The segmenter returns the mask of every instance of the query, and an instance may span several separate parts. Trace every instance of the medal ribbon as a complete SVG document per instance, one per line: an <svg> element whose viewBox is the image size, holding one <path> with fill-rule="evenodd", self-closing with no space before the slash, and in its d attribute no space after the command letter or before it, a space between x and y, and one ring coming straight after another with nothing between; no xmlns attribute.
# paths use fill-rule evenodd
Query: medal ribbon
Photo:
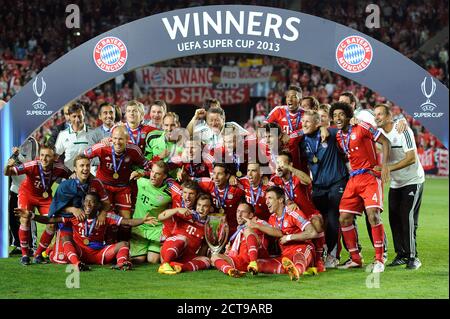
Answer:
<svg viewBox="0 0 450 319"><path fill-rule="evenodd" d="M319 130L316 135L315 141L316 139L316 141L314 149L311 147L311 145L310 141L314 141L315 140L311 138L306 135L305 134L305 138L306 144L309 150L312 154L318 158L318 156L316 156L320 142L321 137L320 136L320 130Z"/></svg>
<svg viewBox="0 0 450 319"><path fill-rule="evenodd" d="M96 218L94 218L91 224L90 228L88 228L88 222L86 218L85 223L85 228L84 226L85 234L85 235L88 239L93 230L95 226L96 222Z"/></svg>
<svg viewBox="0 0 450 319"><path fill-rule="evenodd" d="M223 198L220 197L218 190L216 186L214 186L214 190L216 197L219 201L221 207L219 208L223 208L225 207L225 203L226 197L228 193L229 189L229 186L228 183L225 189Z"/></svg>
<svg viewBox="0 0 450 319"><path fill-rule="evenodd" d="M243 225L239 225L237 228L236 232L230 237L229 242L232 242L246 226L244 223Z"/></svg>
<svg viewBox="0 0 450 319"><path fill-rule="evenodd" d="M53 168L51 171L50 179L48 184L46 184L45 179L44 173L43 172L43 168L40 162L38 162L38 168L39 170L40 178L44 192L46 192L48 187L51 183L53 172Z"/></svg>
<svg viewBox="0 0 450 319"><path fill-rule="evenodd" d="M340 130L340 134L342 147L345 153L348 154L349 150L349 146L351 133L352 132L352 128L350 125L348 132L348 133L347 137L346 142L343 136L342 130Z"/></svg>
<svg viewBox="0 0 450 319"><path fill-rule="evenodd" d="M125 156L125 152L121 155L120 160L118 166L116 163L116 155L114 149L113 145L111 148L112 150L112 155L114 171L116 174L120 168L121 165L123 161Z"/></svg>
<svg viewBox="0 0 450 319"><path fill-rule="evenodd" d="M281 216L281 221L279 222L278 216L276 219L277 225L280 230L282 230L282 228L285 216L286 209L286 205L283 209L282 218Z"/></svg>
<svg viewBox="0 0 450 319"><path fill-rule="evenodd" d="M292 176L290 176L289 181L289 193L288 195L290 200L294 201L294 190Z"/></svg>
<svg viewBox="0 0 450 319"><path fill-rule="evenodd" d="M207 220L208 219L202 220L199 213L195 211L194 212L193 210L192 215L193 220L202 224L205 224Z"/></svg>
<svg viewBox="0 0 450 319"><path fill-rule="evenodd" d="M300 110L297 111L297 115L296 124L295 131L292 124L288 107L286 107L286 119L287 119L290 130L290 132L292 132L296 131L298 128L301 118L301 114Z"/></svg>
<svg viewBox="0 0 450 319"><path fill-rule="evenodd" d="M250 190L252 205L255 207L259 199L262 192L262 187L261 182L258 187L258 190L257 195L255 200L254 195L253 187L250 184Z"/></svg>
<svg viewBox="0 0 450 319"><path fill-rule="evenodd" d="M127 123L126 125L130 138L130 139L134 145L140 146L139 145L141 137L141 128L140 124L137 130L137 138L135 141L133 134L133 133Z"/></svg>
<svg viewBox="0 0 450 319"><path fill-rule="evenodd" d="M88 191L89 185L89 183L84 184L80 184L82 183L77 179L76 178L77 187L82 190L82 192L86 195Z"/></svg>

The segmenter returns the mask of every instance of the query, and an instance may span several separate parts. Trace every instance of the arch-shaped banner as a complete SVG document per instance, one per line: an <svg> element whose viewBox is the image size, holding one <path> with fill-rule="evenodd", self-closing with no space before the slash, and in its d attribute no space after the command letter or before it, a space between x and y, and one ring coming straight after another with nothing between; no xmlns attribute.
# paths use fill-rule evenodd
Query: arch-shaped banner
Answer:
<svg viewBox="0 0 450 319"><path fill-rule="evenodd" d="M117 27L86 42L63 56L46 68L30 82L0 111L2 167L6 164L12 146L21 144L30 134L65 104L92 88L118 75L144 65L185 56L213 53L250 53L276 56L299 61L322 67L351 79L379 93L402 107L428 128L448 147L448 89L441 83L430 76L428 72L398 52L378 41L360 32L328 20L299 12L268 7L237 5L222 5L181 9L151 16ZM0 199L2 209L1 230L1 256L6 258L8 241L7 224L7 178L2 177L1 184L2 195Z"/></svg>

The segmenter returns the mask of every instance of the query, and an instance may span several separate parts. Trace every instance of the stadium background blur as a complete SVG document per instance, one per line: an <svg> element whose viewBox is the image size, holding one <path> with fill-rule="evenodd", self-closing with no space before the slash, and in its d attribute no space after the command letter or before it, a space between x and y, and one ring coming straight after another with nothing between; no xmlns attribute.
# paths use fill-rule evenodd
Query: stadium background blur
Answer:
<svg viewBox="0 0 450 319"><path fill-rule="evenodd" d="M343 91L355 92L363 108L371 108L378 102L389 102L394 116L405 116L414 132L420 158L426 172L433 175L448 175L448 152L437 138L398 105L392 103L373 91L342 76L321 68L300 62L274 57L243 54L212 54L186 57L163 62L123 74L87 92L79 98L86 106L88 124L92 127L98 126L98 106L104 102L114 103L122 108L128 100L137 99L149 107L156 98L166 99L169 105L168 110L179 113L182 127L186 125L193 115L196 107L200 107L207 97L219 97L229 121L236 121L251 130L257 127L272 108L284 102L284 92L290 84L301 85L304 96L314 96L322 103L333 103ZM186 7L185 1L138 1L59 1L55 0L33 1L0 0L0 98L7 101L44 68L66 53L99 34L131 21L155 14ZM397 1L392 4L387 1L348 1L344 0L322 1L304 0L300 1L278 0L268 1L252 0L238 4L260 5L296 10L328 19L358 30L373 37L405 55L422 67L448 87L449 82L448 61L448 5L445 1L435 0L428 1L408 0ZM160 79L168 74L192 74L203 71L211 75L206 80L195 83L168 84L167 79ZM78 4L81 14L81 29L65 29L65 7L71 3ZM381 12L381 28L370 29L365 26L366 6L371 3L379 5ZM62 111L56 114L33 134L43 144L50 134L50 129L64 120ZM225 66L243 73L241 80L244 84L226 83L220 74ZM196 0L191 2L190 6L237 4L235 1L205 0ZM262 82L255 83L255 78L261 76ZM189 97L181 98L182 93Z"/></svg>

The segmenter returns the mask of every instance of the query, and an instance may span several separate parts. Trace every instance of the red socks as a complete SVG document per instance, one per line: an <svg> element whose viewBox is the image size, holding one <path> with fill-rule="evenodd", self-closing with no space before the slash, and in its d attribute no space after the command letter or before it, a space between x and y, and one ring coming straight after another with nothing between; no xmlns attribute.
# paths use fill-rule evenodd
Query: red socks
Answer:
<svg viewBox="0 0 450 319"><path fill-rule="evenodd" d="M352 260L358 263L361 263L361 258L359 252L359 250L357 244L357 234L354 225L351 225L347 227L341 227L342 234L344 238L345 243L351 255Z"/></svg>
<svg viewBox="0 0 450 319"><path fill-rule="evenodd" d="M325 234L326 233L322 232L320 234L319 232L319 237L314 239L313 242L313 243L315 247L316 257L315 255L316 261L317 261L321 259L323 255L324 248L325 242Z"/></svg>
<svg viewBox="0 0 450 319"><path fill-rule="evenodd" d="M27 256L29 251L29 242L30 230L30 226L28 226L20 225L18 233L19 237L22 256Z"/></svg>
<svg viewBox="0 0 450 319"><path fill-rule="evenodd" d="M375 226L372 226L371 230L373 238L375 251L375 257L377 261L383 262L384 244L384 228L382 223L379 224Z"/></svg>
<svg viewBox="0 0 450 319"><path fill-rule="evenodd" d="M232 269L234 268L230 265L228 263L226 260L219 258L221 259L216 259L216 261L214 263L215 268L216 268L226 274L228 274L228 272L231 268Z"/></svg>
<svg viewBox="0 0 450 319"><path fill-rule="evenodd" d="M71 241L67 241L63 243L64 252L67 258L70 262L71 264L76 265L80 262L79 258L77 254L76 250Z"/></svg>
<svg viewBox="0 0 450 319"><path fill-rule="evenodd" d="M162 247L161 248L161 252L160 252L163 262L170 262L175 260L179 257L181 256L183 250L186 246L187 244L185 240L177 236L173 236L175 237L170 237L166 239Z"/></svg>
<svg viewBox="0 0 450 319"><path fill-rule="evenodd" d="M259 259L257 262L258 268L258 272L262 273L277 274L282 274L286 273L282 265L281 261L276 258L269 258L267 259Z"/></svg>
<svg viewBox="0 0 450 319"><path fill-rule="evenodd" d="M127 246L122 246L117 253L116 257L117 265L120 266L125 262L129 260L129 247Z"/></svg>
<svg viewBox="0 0 450 319"><path fill-rule="evenodd" d="M256 261L258 257L258 240L255 234L249 234L246 238L247 248L248 254L250 261Z"/></svg>
<svg viewBox="0 0 450 319"><path fill-rule="evenodd" d="M210 267L210 263L206 257L196 257L190 261L183 264L182 269L183 272L193 271L197 271L207 269Z"/></svg>
<svg viewBox="0 0 450 319"><path fill-rule="evenodd" d="M46 229L41 236L38 248L37 249L34 256L38 256L42 254L42 252L46 250L50 244L54 236L54 232L47 229Z"/></svg>

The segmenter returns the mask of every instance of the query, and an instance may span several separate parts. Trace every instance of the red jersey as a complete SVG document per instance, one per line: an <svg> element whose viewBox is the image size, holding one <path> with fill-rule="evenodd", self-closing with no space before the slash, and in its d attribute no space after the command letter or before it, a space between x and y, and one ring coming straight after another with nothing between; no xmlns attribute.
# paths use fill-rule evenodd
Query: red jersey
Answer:
<svg viewBox="0 0 450 319"><path fill-rule="evenodd" d="M153 131L158 129L154 127L149 125L144 124L140 124L136 129L131 129L128 125L128 123L126 123L126 127L129 135L129 138L128 143L137 145L140 149L143 154L145 153L146 140L148 133L152 132Z"/></svg>
<svg viewBox="0 0 450 319"><path fill-rule="evenodd" d="M306 185L302 185L300 179L292 174L291 178L286 181L284 181L280 176L274 175L269 182L269 186L278 186L285 190L286 198L295 203L308 217L315 214L320 214L320 212L316 209L314 205L311 201L308 193L308 188Z"/></svg>
<svg viewBox="0 0 450 319"><path fill-rule="evenodd" d="M33 160L20 165L13 167L15 174L18 175L26 174L25 180L21 183L20 188L21 191L36 196L41 197L44 191L48 191L49 197L52 196L52 190L51 188L54 182L59 178L68 179L71 174L70 170L62 164L57 162L53 163L52 168L46 171L42 170L45 186L45 190L41 178L39 167L39 160Z"/></svg>
<svg viewBox="0 0 450 319"><path fill-rule="evenodd" d="M253 162L258 160L258 145L256 137L253 135L245 137L243 145L239 144L237 145L237 149L229 152L224 145L223 145L211 150L210 153L213 159L214 163L232 163L231 168L232 174L236 176L236 172L240 171L244 175L246 175L248 162Z"/></svg>
<svg viewBox="0 0 450 319"><path fill-rule="evenodd" d="M72 225L73 233L73 238L76 244L80 246L88 246L82 241L88 239L90 244L94 242L103 244L105 239L105 233L108 225L115 225L120 226L123 218L120 216L110 212L108 212L106 217L105 224L96 228L95 225L97 219L87 219L82 222L79 221L74 217L69 220Z"/></svg>
<svg viewBox="0 0 450 319"><path fill-rule="evenodd" d="M232 233L232 237L235 236L231 243L231 247L227 255L232 256L243 256L248 259L248 247L246 243L246 239L244 233L245 227L241 228L238 227L236 232L240 232L236 235ZM258 253L258 258L268 258L268 253L267 251L268 247L268 239L266 235L262 232L256 229L253 230L257 236L259 240ZM259 224L263 225L270 226L266 221L256 218L255 217L254 221Z"/></svg>
<svg viewBox="0 0 450 319"><path fill-rule="evenodd" d="M295 234L303 232L310 222L301 210L297 209L293 211L289 211L286 206L282 216L278 217L276 213L273 213L270 217L268 222L272 227L280 229L284 235ZM290 248L290 246L305 243L309 243L309 241L303 242L295 241L291 241L283 245L280 242L280 247L282 252Z"/></svg>
<svg viewBox="0 0 450 319"><path fill-rule="evenodd" d="M99 158L100 162L96 175L96 177L106 184L116 186L125 186L130 184L129 178L133 170L133 166L145 167L148 164L139 148L132 144L127 144L125 151L121 156L116 156L116 165L118 176L117 180L113 178L114 170L114 165L112 153L113 151L113 147L98 143L85 150L84 153L90 159L97 157Z"/></svg>
<svg viewBox="0 0 450 319"><path fill-rule="evenodd" d="M194 215L186 216L177 213L173 216L175 221L175 227L173 231L173 235L184 235L187 239L187 245L191 250L191 251L195 252L201 247L204 236L205 223L196 219Z"/></svg>
<svg viewBox="0 0 450 319"><path fill-rule="evenodd" d="M289 141L287 145L279 145L279 149L278 154L272 154L274 153L270 148L268 144L264 141L259 143L259 147L261 155L260 160L261 163L264 164L268 163L268 167L271 169L272 175L276 170L276 159L278 155L281 151L289 152L292 157L293 167L301 170L307 174L309 173L309 169L307 165L307 160L300 151L299 144L303 138L303 134L301 130L297 131L289 135Z"/></svg>
<svg viewBox="0 0 450 319"><path fill-rule="evenodd" d="M86 193L90 192L94 192L97 193L100 199L100 201L104 201L109 200L109 197L107 192L103 184L100 180L96 178L91 178L93 179L89 179L88 183L89 183L88 191Z"/></svg>
<svg viewBox="0 0 450 319"><path fill-rule="evenodd" d="M301 119L305 110L300 109L300 107L296 113L292 113L288 111L288 106L278 106L273 109L269 114L265 122L272 123L277 123L286 134L290 134L298 130L301 130L302 126ZM288 115L289 113L290 125L287 114Z"/></svg>
<svg viewBox="0 0 450 319"><path fill-rule="evenodd" d="M349 132L345 133L340 130L338 131L336 136L338 145L346 154L349 160L351 168L353 171L361 169L367 169L372 170L378 164L375 143L379 138L382 133L371 125L365 122L362 122L357 125L349 127ZM349 141L348 138L348 133L351 131Z"/></svg>
<svg viewBox="0 0 450 319"><path fill-rule="evenodd" d="M183 157L178 155L172 157L169 162L169 166L172 168L183 168L187 175L191 178L209 177L213 170L213 158L210 154L206 154L201 163L187 162L183 161Z"/></svg>
<svg viewBox="0 0 450 319"><path fill-rule="evenodd" d="M196 180L204 193L211 194L213 199L215 207L215 213L218 213L220 208L224 209L226 217L227 222L230 230L230 234L234 232L237 228L236 211L241 199L245 194L244 190L236 186L228 186L228 191L224 199L225 189L220 190L216 187L214 182L209 178L201 178ZM222 207L222 202L224 202L224 206ZM220 198L216 198L218 194Z"/></svg>
<svg viewBox="0 0 450 319"><path fill-rule="evenodd" d="M270 216L270 213L267 207L265 199L265 194L267 189L270 185L263 185L260 181L260 185L256 187L252 187L247 176L242 178L238 179L240 185L244 191L247 203L250 203L255 209L255 213L258 218L267 221Z"/></svg>

